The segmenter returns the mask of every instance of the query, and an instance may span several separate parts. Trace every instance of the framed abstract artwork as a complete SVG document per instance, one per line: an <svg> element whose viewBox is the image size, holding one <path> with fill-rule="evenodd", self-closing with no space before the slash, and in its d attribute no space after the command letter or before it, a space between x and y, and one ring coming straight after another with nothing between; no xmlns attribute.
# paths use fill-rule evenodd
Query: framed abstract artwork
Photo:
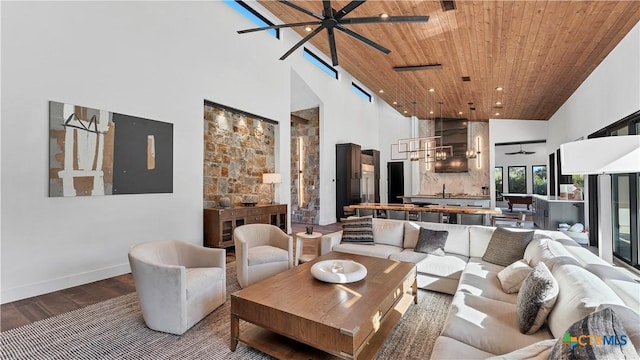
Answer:
<svg viewBox="0 0 640 360"><path fill-rule="evenodd" d="M109 195L156 193L173 193L173 124L75 105L49 101L49 122L49 197Z"/></svg>

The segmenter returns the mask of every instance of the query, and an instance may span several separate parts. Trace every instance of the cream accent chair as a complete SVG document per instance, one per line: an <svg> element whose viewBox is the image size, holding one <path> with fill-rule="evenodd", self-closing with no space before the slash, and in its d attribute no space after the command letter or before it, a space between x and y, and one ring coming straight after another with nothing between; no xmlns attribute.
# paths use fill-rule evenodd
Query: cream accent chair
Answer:
<svg viewBox="0 0 640 360"><path fill-rule="evenodd" d="M129 251L128 256L144 320L148 327L154 330L178 335L182 334L226 301L226 255L224 249L207 248L186 242L171 240L142 243L134 246Z"/></svg>
<svg viewBox="0 0 640 360"><path fill-rule="evenodd" d="M248 224L236 228L233 235L236 254L237 278L239 283L242 288L248 287L252 284L286 270L298 264L293 252L293 241L292 237L283 232L279 227L268 224Z"/></svg>

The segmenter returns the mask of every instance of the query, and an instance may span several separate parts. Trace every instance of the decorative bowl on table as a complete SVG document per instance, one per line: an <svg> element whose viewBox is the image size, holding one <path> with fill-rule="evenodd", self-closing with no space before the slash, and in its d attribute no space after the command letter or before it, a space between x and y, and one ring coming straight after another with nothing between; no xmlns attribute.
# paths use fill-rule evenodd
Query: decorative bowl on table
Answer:
<svg viewBox="0 0 640 360"><path fill-rule="evenodd" d="M311 274L318 280L331 283L349 283L356 282L363 279L367 274L367 270L365 266L357 262L350 260L325 260L315 263L311 268Z"/></svg>

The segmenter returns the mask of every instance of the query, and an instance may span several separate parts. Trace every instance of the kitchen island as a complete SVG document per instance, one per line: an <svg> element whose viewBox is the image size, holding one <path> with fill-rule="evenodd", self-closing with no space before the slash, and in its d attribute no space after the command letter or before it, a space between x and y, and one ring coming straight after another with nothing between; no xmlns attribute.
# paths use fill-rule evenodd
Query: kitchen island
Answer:
<svg viewBox="0 0 640 360"><path fill-rule="evenodd" d="M486 225L490 224L490 216L503 213L499 208L493 208L469 205L465 206L443 205L431 205L399 204L369 203L350 205L350 208L355 210L359 216L372 214L375 217L382 217L392 219L421 221L454 223L463 224L482 224Z"/></svg>
<svg viewBox="0 0 640 360"><path fill-rule="evenodd" d="M448 205L458 205L465 206L469 205L485 207L490 207L490 195L457 194L445 193L445 197L441 194L436 194L428 195L422 194L403 196L402 195L403 203L408 204L418 204L416 205L425 204Z"/></svg>

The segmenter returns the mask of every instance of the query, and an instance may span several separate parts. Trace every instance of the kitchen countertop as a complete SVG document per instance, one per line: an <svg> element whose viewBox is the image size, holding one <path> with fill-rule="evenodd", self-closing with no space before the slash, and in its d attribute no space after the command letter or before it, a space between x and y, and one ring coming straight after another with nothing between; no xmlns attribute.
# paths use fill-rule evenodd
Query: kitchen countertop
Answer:
<svg viewBox="0 0 640 360"><path fill-rule="evenodd" d="M557 202L578 203L583 203L584 201L585 200L579 199L571 199L563 197L558 196L554 196L540 195L534 194L533 196L534 198L550 202Z"/></svg>
<svg viewBox="0 0 640 360"><path fill-rule="evenodd" d="M417 198L436 199L469 199L486 200L490 200L490 195L462 194L453 194L447 193L444 198L441 193L439 194L418 194L399 197L405 199Z"/></svg>

